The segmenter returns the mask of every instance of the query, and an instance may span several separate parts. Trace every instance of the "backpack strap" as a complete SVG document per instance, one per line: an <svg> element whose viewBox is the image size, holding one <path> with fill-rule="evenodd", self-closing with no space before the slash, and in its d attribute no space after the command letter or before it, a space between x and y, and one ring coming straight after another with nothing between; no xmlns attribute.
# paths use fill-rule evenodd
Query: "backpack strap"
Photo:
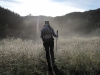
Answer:
<svg viewBox="0 0 100 75"><path fill-rule="evenodd" d="M50 27L50 33L52 39L52 30L50 26L49 29Z"/></svg>

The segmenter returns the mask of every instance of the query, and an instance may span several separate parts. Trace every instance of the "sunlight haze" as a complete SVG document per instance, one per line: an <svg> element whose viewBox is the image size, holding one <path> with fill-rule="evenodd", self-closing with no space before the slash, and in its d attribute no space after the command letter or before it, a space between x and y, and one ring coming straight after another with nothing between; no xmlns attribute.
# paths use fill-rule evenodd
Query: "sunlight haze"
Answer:
<svg viewBox="0 0 100 75"><path fill-rule="evenodd" d="M89 1L83 0L85 1L81 0L0 0L0 6L5 7L3 8L8 8L9 10L14 11L14 12L20 14L18 15L25 16L31 14L34 16L41 15L50 16L54 17L57 16L61 16L71 12L78 12L76 11L80 12L87 11L85 10L95 9L99 8L100 5L97 3L100 2L99 0L93 1L95 0L87 0Z"/></svg>

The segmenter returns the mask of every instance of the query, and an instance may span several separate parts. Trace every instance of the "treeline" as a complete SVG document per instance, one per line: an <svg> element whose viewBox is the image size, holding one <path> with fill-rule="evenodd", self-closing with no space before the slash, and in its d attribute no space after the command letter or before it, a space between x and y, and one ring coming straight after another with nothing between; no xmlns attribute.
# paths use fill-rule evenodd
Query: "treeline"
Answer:
<svg viewBox="0 0 100 75"><path fill-rule="evenodd" d="M66 31L63 32L62 30L63 34L64 32L68 35L75 35L73 36L77 35L82 36L80 35L85 36L90 36L95 35L96 36L100 36L99 34L100 32L100 9L95 9L97 10L91 10L83 12L74 12L67 14L63 16L61 16L55 17L53 21L57 22L55 23L59 25L59 27L64 29Z"/></svg>
<svg viewBox="0 0 100 75"><path fill-rule="evenodd" d="M29 39L34 39L38 37L36 37L37 35L37 24L39 24L38 31L39 33L42 27L43 27L44 23L45 20L49 20L51 25L55 26L53 27L58 27L55 29L58 29L61 35L63 34L69 36L80 36L82 35L87 36L96 35L94 36L99 36L100 28L99 30L100 26L100 9L86 11L84 12L74 12L67 14L66 14L63 16L52 17L44 16L32 16L31 14L26 16L21 16L18 14L14 12L9 10L10 9L6 9L2 7L0 7L0 38L12 37L16 38Z"/></svg>
<svg viewBox="0 0 100 75"><path fill-rule="evenodd" d="M4 38L8 36L11 37L19 37L19 35L23 26L23 23L24 21L19 14L13 12L7 9L5 9L1 7L0 8L0 38Z"/></svg>
<svg viewBox="0 0 100 75"><path fill-rule="evenodd" d="M10 9L6 9L2 7L0 7L0 38L12 37L15 38L30 39L34 39L38 37L36 37L37 35L37 24L38 16L33 16L29 15L22 17L24 16L21 16L18 14L9 10ZM52 18L51 17L41 16L40 17L38 22L40 23L38 23L40 26L41 28L44 24L44 20L48 20ZM39 30L40 32L40 29Z"/></svg>

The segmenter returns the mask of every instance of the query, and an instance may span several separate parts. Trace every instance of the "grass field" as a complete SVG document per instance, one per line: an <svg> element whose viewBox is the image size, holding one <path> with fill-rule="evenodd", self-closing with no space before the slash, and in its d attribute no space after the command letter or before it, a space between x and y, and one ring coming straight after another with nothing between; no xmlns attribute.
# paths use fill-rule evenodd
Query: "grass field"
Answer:
<svg viewBox="0 0 100 75"><path fill-rule="evenodd" d="M59 69L66 75L100 75L100 38L98 37L93 37L89 38L69 38L67 39L59 38L57 42L57 52L56 49L56 42L55 45L55 50L54 48L55 53L56 63ZM12 39L2 39L4 40L0 40L0 75L46 75L47 67L47 65L45 57L45 53L44 49L42 45L42 42L39 42L37 43L31 40Z"/></svg>

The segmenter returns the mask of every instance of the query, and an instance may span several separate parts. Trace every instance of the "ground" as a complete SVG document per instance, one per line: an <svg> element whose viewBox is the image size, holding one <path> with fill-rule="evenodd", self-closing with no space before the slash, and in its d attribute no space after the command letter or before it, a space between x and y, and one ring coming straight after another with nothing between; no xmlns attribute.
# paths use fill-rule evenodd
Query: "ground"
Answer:
<svg viewBox="0 0 100 75"><path fill-rule="evenodd" d="M56 49L56 39L55 42L55 48L54 48L56 64L59 70L60 71L57 71L62 73L62 75L99 75L100 73L100 38L98 37L90 37L86 38L78 37L79 38L75 37L71 38L58 38L57 43L57 52ZM45 56L45 52L41 41L36 42L32 40L22 40L18 38L19 39L8 38L10 39L6 39L0 40L0 75L47 75L47 65Z"/></svg>

